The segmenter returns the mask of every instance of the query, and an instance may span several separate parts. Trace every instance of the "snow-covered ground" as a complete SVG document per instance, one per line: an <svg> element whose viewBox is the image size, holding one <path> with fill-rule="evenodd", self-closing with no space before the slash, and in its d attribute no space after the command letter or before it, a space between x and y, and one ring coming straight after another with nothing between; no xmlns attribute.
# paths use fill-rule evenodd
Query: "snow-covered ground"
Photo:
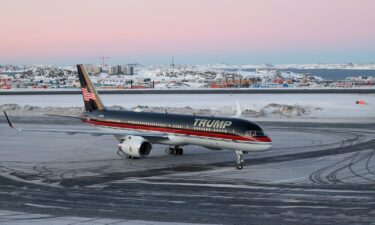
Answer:
<svg viewBox="0 0 375 225"><path fill-rule="evenodd" d="M63 217L51 217L50 215L38 214L32 214L2 210L0 210L0 224L6 224L10 225L14 224L21 225L52 225L50 224L58 225L81 224L93 224L91 225L100 224L106 224L129 225L192 225L193 223L165 222L146 221L136 220L117 219L105 218L95 218L75 217L71 217L67 216ZM49 209L49 207L45 207L44 205L28 204L30 206ZM200 225L195 222L194 225Z"/></svg>
<svg viewBox="0 0 375 225"><path fill-rule="evenodd" d="M110 69L106 66L101 74L99 65L85 65L89 72L94 83L105 88L130 88L131 84L136 88L174 89L185 88L183 89L215 87L221 86L248 87L264 87L268 88L277 87L287 87L291 88L304 87L314 88L331 87L352 87L363 86L368 87L368 83L373 83L375 70L375 64L299 64L277 65L263 64L258 65L214 64L195 65L183 64L173 66L169 65L144 65L136 64L134 67L134 75L108 74ZM18 70L13 72L0 70L0 76L4 81L0 83L0 88L8 89L23 88L69 88L78 86L76 70L76 65L65 66L63 67L48 65L33 65L23 67ZM348 77L354 78L354 83L349 81L344 83L334 81L346 79ZM319 72L313 70L325 70ZM97 68L91 71L90 68ZM330 69L330 73L325 73Z"/></svg>
<svg viewBox="0 0 375 225"><path fill-rule="evenodd" d="M168 65L166 66L140 66L136 68L136 74L131 76L123 76L129 79L136 79L149 78L158 81L185 81L189 86L192 82L192 87L201 87L205 80L225 80L228 78L247 79L256 78L260 79L264 83L271 82L273 79L278 78L299 80L304 78L306 75L288 71L282 71L278 72L276 71L277 67L273 68L265 68L260 65L237 65L215 64L213 65L180 65L172 67ZM310 78L321 81L324 78L317 76L313 76Z"/></svg>
<svg viewBox="0 0 375 225"><path fill-rule="evenodd" d="M291 64L275 65L274 68L277 69L325 69L338 69L363 70L374 70L375 68L375 63L361 64L352 63L354 64L348 63L350 64Z"/></svg>
<svg viewBox="0 0 375 225"><path fill-rule="evenodd" d="M375 69L375 63L358 63L336 64L328 64L321 63L317 64L278 64L274 65L266 64L238 64L240 65L232 64L220 64L206 65L202 65L200 66L212 67L223 68L221 69L230 68L251 69L265 68L280 69L348 69L367 70L371 70Z"/></svg>
<svg viewBox="0 0 375 225"><path fill-rule="evenodd" d="M375 121L375 96L368 94L166 94L133 94L129 95L102 95L101 97L106 106L120 106L124 108L140 111L162 111L166 110L179 113L190 113L222 115L234 115L236 112L236 101L239 100L243 116L258 119L276 120L293 119L304 119L313 120L318 119L350 121ZM70 107L75 107L73 111L79 109L83 106L82 97L79 95L52 95L24 96L16 95L14 96L0 96L0 108L11 110L6 104L17 104L25 109L25 115L36 110L31 107L24 107L25 105L41 107L50 107L46 110L51 112L51 108L57 108L57 111L72 111ZM359 105L355 103L359 100L366 101L366 105Z"/></svg>

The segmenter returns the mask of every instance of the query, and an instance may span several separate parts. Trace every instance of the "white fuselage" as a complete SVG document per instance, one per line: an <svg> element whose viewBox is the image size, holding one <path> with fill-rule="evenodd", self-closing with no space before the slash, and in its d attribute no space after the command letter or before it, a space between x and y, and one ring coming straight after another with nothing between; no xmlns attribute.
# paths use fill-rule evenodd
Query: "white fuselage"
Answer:
<svg viewBox="0 0 375 225"><path fill-rule="evenodd" d="M202 146L210 149L219 150L227 149L228 150L234 150L247 152L256 151L264 151L268 150L272 148L272 142L264 142L242 141L232 140L217 138L213 138L190 135L175 134L173 133L167 133L166 136L169 137L165 140L156 141L152 141L153 144L159 144L175 146L193 145ZM101 126L94 126L100 130L113 131L118 131L118 128L112 128ZM142 130L136 129L126 129L122 128L122 130L130 131L135 132L139 132L139 135L142 136L142 133L147 132ZM120 141L126 137L115 137ZM154 131L154 133L159 133L161 132ZM148 130L147 133L151 133Z"/></svg>

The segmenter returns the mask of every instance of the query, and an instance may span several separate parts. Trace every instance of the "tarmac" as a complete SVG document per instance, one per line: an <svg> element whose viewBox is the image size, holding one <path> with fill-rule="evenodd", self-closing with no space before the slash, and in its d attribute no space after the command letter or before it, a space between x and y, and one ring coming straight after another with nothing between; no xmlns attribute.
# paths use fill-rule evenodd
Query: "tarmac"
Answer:
<svg viewBox="0 0 375 225"><path fill-rule="evenodd" d="M183 156L167 155L164 150L166 146L154 145L151 155L144 159L126 159L117 152L115 139L108 136L49 134L36 132L28 133L20 133L8 128L1 121L0 130L0 224L185 224L189 223L206 224L374 224L375 208L375 124L353 124L281 122L260 122L273 140L274 148L266 152L250 153L246 155L244 170L235 170L235 153L230 151L214 151L195 146L185 146ZM28 127L74 129L91 129L85 125L76 125L74 120L70 122L59 120L53 125L53 121L49 120L49 124L44 124L37 118L30 118L27 124L14 122L19 127Z"/></svg>

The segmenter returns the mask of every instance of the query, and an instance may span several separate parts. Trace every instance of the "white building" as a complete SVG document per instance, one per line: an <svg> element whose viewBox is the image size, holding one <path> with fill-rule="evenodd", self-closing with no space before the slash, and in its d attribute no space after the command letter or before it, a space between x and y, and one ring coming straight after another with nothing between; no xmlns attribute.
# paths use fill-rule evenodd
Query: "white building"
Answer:
<svg viewBox="0 0 375 225"><path fill-rule="evenodd" d="M116 65L114 66L110 66L108 72L109 75L117 75L121 73L121 66Z"/></svg>
<svg viewBox="0 0 375 225"><path fill-rule="evenodd" d="M122 74L127 75L134 75L134 67L132 66L126 65L128 66L123 66L122 69Z"/></svg>

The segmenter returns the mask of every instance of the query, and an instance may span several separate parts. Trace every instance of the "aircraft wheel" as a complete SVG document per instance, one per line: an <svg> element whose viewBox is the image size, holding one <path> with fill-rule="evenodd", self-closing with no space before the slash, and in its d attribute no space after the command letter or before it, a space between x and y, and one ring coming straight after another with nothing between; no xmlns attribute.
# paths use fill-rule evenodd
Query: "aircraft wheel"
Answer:
<svg viewBox="0 0 375 225"><path fill-rule="evenodd" d="M175 155L183 155L183 149L181 148L177 148L179 149L176 149L177 154Z"/></svg>
<svg viewBox="0 0 375 225"><path fill-rule="evenodd" d="M237 170L241 170L243 167L243 165L241 164L237 164L236 167Z"/></svg>
<svg viewBox="0 0 375 225"><path fill-rule="evenodd" d="M166 151L167 154L174 154L174 148L167 148Z"/></svg>
<svg viewBox="0 0 375 225"><path fill-rule="evenodd" d="M166 153L173 155L183 155L183 149L178 147L179 148L171 147L166 149Z"/></svg>

